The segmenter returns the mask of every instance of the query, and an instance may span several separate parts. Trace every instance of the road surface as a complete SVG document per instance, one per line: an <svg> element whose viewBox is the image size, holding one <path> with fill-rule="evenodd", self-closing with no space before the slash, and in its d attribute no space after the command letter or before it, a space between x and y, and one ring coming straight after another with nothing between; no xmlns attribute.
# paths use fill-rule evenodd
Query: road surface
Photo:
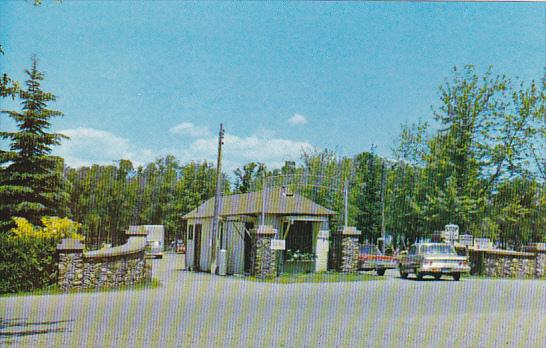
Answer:
<svg viewBox="0 0 546 348"><path fill-rule="evenodd" d="M0 346L49 347L337 347L541 347L546 341L546 280L509 280L475 279L428 281L402 280L397 277L397 272L389 272L383 281L312 284L270 284L253 282L234 277L221 277L183 271L183 256L171 254L153 262L153 275L163 283L160 288L152 289L56 295L0 298Z"/></svg>

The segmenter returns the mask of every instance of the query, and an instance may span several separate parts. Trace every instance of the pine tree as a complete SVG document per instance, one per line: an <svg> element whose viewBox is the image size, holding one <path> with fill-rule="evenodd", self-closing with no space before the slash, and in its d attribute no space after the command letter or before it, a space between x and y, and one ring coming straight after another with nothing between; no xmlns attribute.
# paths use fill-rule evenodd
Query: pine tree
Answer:
<svg viewBox="0 0 546 348"><path fill-rule="evenodd" d="M0 231L7 231L12 225L11 218L15 216L23 217L32 223L38 225L42 216L64 215L68 196L64 190L64 180L62 174L64 164L61 158L50 155L53 146L60 144L61 139L68 138L61 134L47 132L51 125L49 120L53 117L62 116L61 112L53 110L47 108L47 103L55 101L56 97L52 94L41 90L40 83L45 76L37 68L37 60L33 57L31 69L25 71L29 78L25 83L26 89L19 92L23 112L2 110L2 112L12 118L16 123L18 130L14 132L0 131L0 138L10 141L9 151L0 151Z"/></svg>

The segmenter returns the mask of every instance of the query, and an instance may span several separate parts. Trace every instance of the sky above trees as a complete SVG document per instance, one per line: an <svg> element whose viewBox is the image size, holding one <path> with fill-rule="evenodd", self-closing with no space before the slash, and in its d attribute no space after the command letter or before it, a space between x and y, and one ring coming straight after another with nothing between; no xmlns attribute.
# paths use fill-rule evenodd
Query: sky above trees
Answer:
<svg viewBox="0 0 546 348"><path fill-rule="evenodd" d="M1 57L2 70L22 82L32 54L37 54L40 69L46 73L44 85L59 98L53 107L64 112L65 118L55 121L54 130L70 136L56 151L71 166L99 163L106 164L124 157L140 165L170 152L183 161L215 158L217 128L224 121L226 132L224 167L229 170L251 161L265 162L271 167L279 166L286 160L298 158L302 149L329 147L347 156L368 150L376 143L379 154L387 157L404 121L433 120L430 106L439 104L438 86L448 78L452 67L473 64L480 73L493 64L494 71L527 81L540 79L544 71L546 52L544 11L546 4L426 4L390 3L204 4L171 2L153 3L77 2L47 3L38 8L24 2L1 2L0 7L0 39L6 55ZM16 126L4 117L0 119L0 128L10 130ZM3 99L1 109L18 108L9 99Z"/></svg>

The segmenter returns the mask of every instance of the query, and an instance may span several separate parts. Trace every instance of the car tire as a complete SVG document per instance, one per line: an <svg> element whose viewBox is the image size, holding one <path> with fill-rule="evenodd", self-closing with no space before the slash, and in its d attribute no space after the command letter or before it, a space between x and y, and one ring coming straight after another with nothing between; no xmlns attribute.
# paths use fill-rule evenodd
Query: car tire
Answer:
<svg viewBox="0 0 546 348"><path fill-rule="evenodd" d="M441 278L441 274L435 274L434 276L435 280L440 280Z"/></svg>
<svg viewBox="0 0 546 348"><path fill-rule="evenodd" d="M376 271L378 276L384 276L386 269L377 269Z"/></svg>
<svg viewBox="0 0 546 348"><path fill-rule="evenodd" d="M416 272L416 276L418 280L423 280L423 274L420 272Z"/></svg>
<svg viewBox="0 0 546 348"><path fill-rule="evenodd" d="M461 280L460 279L460 275L461 277L460 273L453 273L453 275L452 275L454 280L457 281Z"/></svg>

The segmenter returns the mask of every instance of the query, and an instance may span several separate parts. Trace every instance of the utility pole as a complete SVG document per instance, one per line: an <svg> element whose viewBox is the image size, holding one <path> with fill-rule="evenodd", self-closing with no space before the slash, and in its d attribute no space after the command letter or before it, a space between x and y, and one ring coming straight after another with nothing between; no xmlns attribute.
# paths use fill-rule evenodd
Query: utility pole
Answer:
<svg viewBox="0 0 546 348"><path fill-rule="evenodd" d="M262 208L261 221L261 225L265 225L265 217L266 197L266 180L265 167L262 173Z"/></svg>
<svg viewBox="0 0 546 348"><path fill-rule="evenodd" d="M348 179L345 180L344 189L344 227L347 228L348 226L348 183L349 183Z"/></svg>
<svg viewBox="0 0 546 348"><path fill-rule="evenodd" d="M212 229L211 238L211 273L214 274L216 273L217 265L217 252L216 248L218 231L219 225L220 206L221 198L222 174L221 169L222 149L224 134L223 124L220 124L219 138L218 145L217 169L216 176L216 187L214 205L214 212Z"/></svg>
<svg viewBox="0 0 546 348"><path fill-rule="evenodd" d="M385 251L385 198L384 200L385 194L385 163L383 159L382 163L381 176L381 220L382 218L381 226L382 250L381 250L384 255Z"/></svg>

